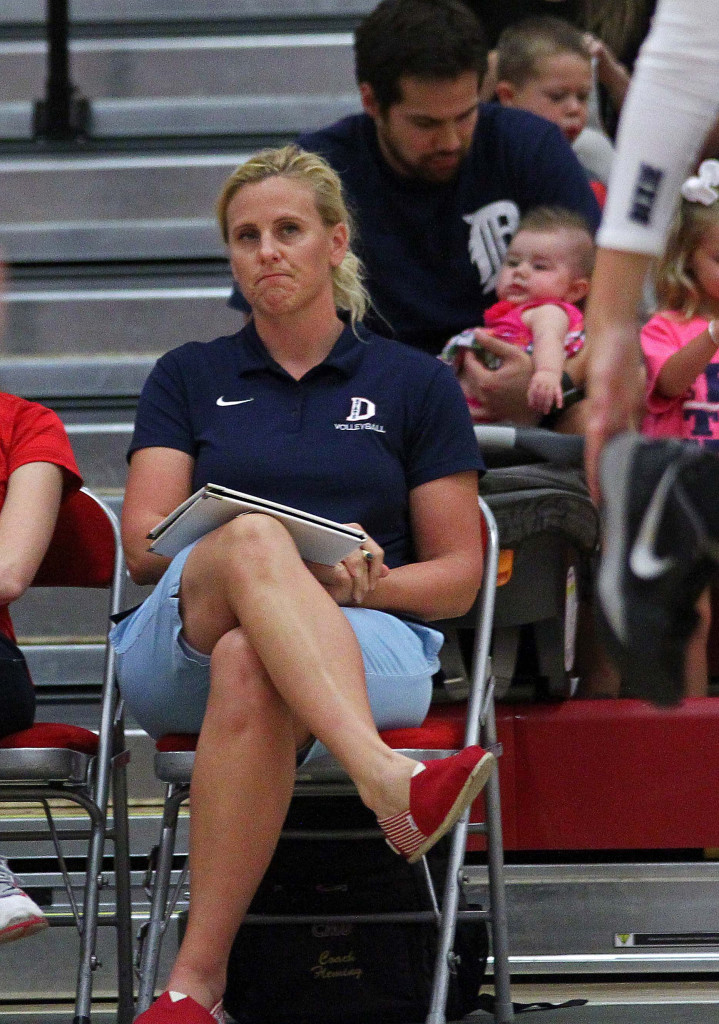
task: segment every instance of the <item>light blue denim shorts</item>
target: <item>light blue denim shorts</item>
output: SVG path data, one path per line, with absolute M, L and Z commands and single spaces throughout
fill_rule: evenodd
M 196 733 L 200 731 L 209 692 L 209 656 L 193 650 L 182 636 L 179 609 L 179 589 L 182 570 L 193 545 L 189 545 L 175 557 L 152 593 L 141 606 L 112 628 L 111 640 L 117 656 L 117 672 L 120 689 L 129 710 L 142 728 L 155 738 L 168 733 Z M 358 640 L 363 656 L 370 705 L 378 729 L 417 726 L 425 719 L 431 699 L 432 676 L 439 668 L 438 654 L 444 635 L 430 627 L 403 620 L 381 611 L 359 608 L 342 608 Z

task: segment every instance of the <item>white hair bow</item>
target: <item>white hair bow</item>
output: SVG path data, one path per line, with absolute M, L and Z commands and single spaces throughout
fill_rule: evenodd
M 697 175 L 687 179 L 681 187 L 681 195 L 690 202 L 698 202 L 706 206 L 712 205 L 719 197 L 719 160 L 711 159 L 702 162 L 699 167 Z

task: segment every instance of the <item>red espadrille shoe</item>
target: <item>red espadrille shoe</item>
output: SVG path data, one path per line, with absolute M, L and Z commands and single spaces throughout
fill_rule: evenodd
M 418 763 L 410 783 L 410 810 L 378 820 L 389 845 L 412 864 L 418 861 L 457 821 L 483 788 L 496 761 L 494 755 L 478 746 L 471 746 L 450 757 Z
M 182 993 L 165 991 L 151 1007 L 136 1018 L 135 1024 L 227 1024 L 227 1019 L 224 1013 L 221 1000 L 211 1010 L 207 1010 L 191 997 Z

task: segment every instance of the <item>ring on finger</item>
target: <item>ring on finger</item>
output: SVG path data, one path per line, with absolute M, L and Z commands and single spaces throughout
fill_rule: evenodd
M 374 555 L 372 551 L 362 548 L 361 547 L 362 556 L 368 564 L 373 561 Z

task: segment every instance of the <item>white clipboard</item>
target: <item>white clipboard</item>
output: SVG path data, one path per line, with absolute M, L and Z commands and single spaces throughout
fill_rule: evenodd
M 189 544 L 239 515 L 255 512 L 268 514 L 283 523 L 293 538 L 303 559 L 334 566 L 368 539 L 364 532 L 303 511 L 215 484 L 208 483 L 183 502 L 147 535 L 151 542 L 149 550 L 171 558 Z

